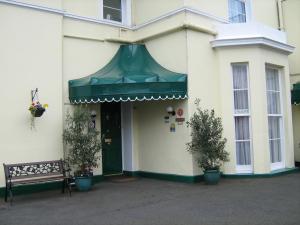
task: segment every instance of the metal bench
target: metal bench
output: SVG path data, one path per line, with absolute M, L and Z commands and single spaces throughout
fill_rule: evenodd
M 11 203 L 13 199 L 13 187 L 17 186 L 35 184 L 40 183 L 44 183 L 58 181 L 62 181 L 62 193 L 64 193 L 66 186 L 71 197 L 71 187 L 69 175 L 67 177 L 66 173 L 69 173 L 69 170 L 65 170 L 64 165 L 64 160 L 54 160 L 52 161 L 46 161 L 25 163 L 9 164 L 3 164 L 4 168 L 6 184 L 5 193 L 5 202 L 7 202 L 8 195 L 9 193 Z

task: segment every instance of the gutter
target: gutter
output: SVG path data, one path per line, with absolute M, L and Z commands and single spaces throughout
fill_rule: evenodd
M 287 44 L 276 41 L 273 40 L 268 38 L 262 37 L 249 37 L 247 38 L 225 39 L 219 39 L 211 41 L 211 44 L 213 48 L 227 47 L 238 46 L 251 46 L 256 45 L 263 46 L 275 49 L 280 51 L 288 55 L 294 52 L 295 47 Z

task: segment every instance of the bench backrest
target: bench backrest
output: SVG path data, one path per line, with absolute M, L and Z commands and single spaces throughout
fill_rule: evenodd
M 50 161 L 32 162 L 28 163 L 6 164 L 2 164 L 4 165 L 4 169 L 5 175 L 6 180 L 10 179 L 13 180 L 28 178 L 42 177 L 47 176 L 64 175 L 64 171 L 63 162 L 62 160 L 52 160 L 54 161 Z

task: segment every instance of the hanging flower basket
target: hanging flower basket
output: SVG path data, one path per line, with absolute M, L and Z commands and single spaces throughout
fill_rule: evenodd
M 38 102 L 34 103 L 32 103 L 32 104 L 29 108 L 29 110 L 31 113 L 33 117 L 41 117 L 45 111 L 48 106 L 47 104 L 42 105 Z

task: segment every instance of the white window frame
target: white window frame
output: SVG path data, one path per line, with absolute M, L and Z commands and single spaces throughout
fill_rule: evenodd
M 250 142 L 250 154 L 251 164 L 249 165 L 238 165 L 236 160 L 236 173 L 253 173 L 253 156 L 252 137 L 252 125 L 251 110 L 251 106 L 250 101 L 251 103 L 250 94 L 249 64 L 246 62 L 242 63 L 231 63 L 231 74 L 232 86 L 233 112 L 233 127 L 235 128 L 235 118 L 238 117 L 248 117 L 249 119 L 249 138 L 251 139 L 245 140 L 236 140 L 236 138 L 235 129 L 234 130 L 235 156 L 237 151 L 236 143 L 239 142 Z M 243 89 L 248 91 L 248 112 L 246 113 L 236 113 L 235 110 L 235 106 L 234 91 L 237 90 L 242 90 L 240 89 L 234 89 L 233 82 L 233 67 L 236 65 L 242 65 L 246 66 L 247 80 L 247 89 Z
M 271 156 L 270 154 L 270 159 L 271 171 L 281 169 L 285 167 L 285 137 L 283 110 L 283 101 L 282 76 L 281 69 L 278 67 L 272 65 L 266 64 L 265 69 L 265 72 L 267 69 L 269 68 L 270 69 L 274 69 L 278 71 L 279 89 L 280 96 L 279 94 L 280 106 L 280 114 L 269 114 L 268 112 L 268 118 L 271 117 L 279 117 L 280 129 L 280 138 L 272 139 L 273 140 L 281 140 L 281 146 L 280 144 L 281 150 L 281 162 L 272 163 L 271 160 Z M 269 132 L 268 134 L 269 154 L 271 153 L 270 150 L 270 141 Z M 267 92 L 268 94 L 267 85 L 266 87 L 266 99 L 267 97 Z M 265 73 L 265 78 L 267 75 L 266 71 Z M 269 128 L 269 123 L 268 125 L 268 130 Z M 277 91 L 272 91 L 275 92 L 279 92 Z
M 103 9 L 104 5 L 103 4 L 103 0 L 99 0 L 99 13 L 100 11 L 99 19 L 108 22 L 113 23 L 126 25 L 131 26 L 131 0 L 121 0 L 121 9 L 122 21 L 120 22 L 112 20 L 105 19 L 104 16 Z
M 130 102 L 122 102 L 121 105 L 121 126 L 122 146 L 122 159 L 123 171 L 134 171 L 135 169 L 134 158 L 133 145 L 134 141 L 133 128 L 133 106 L 132 102 L 128 101 Z
M 244 22 L 239 22 L 242 23 L 247 23 L 251 21 L 252 19 L 252 0 L 235 0 L 237 1 L 244 2 L 245 6 L 245 13 L 246 21 Z M 231 9 L 230 8 L 230 4 L 229 2 L 233 0 L 228 0 L 228 19 L 230 23 L 238 23 L 236 22 L 231 22 L 230 19 L 230 13 Z

